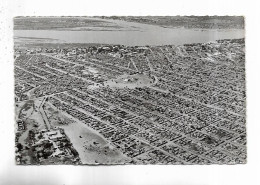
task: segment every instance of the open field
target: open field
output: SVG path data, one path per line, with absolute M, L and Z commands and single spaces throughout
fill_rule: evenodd
M 116 79 L 107 81 L 104 83 L 104 86 L 107 86 L 111 88 L 115 87 L 116 88 L 128 88 L 133 89 L 139 87 L 148 87 L 154 83 L 155 81 L 155 79 L 147 75 L 141 74 L 129 75 L 123 74 L 125 75 L 120 76 Z
M 51 123 L 53 127 L 63 128 L 66 134 L 67 134 L 76 150 L 79 152 L 79 156 L 83 164 L 123 164 L 127 163 L 132 160 L 129 159 L 120 152 L 114 148 L 112 148 L 110 144 L 97 132 L 91 129 L 82 123 L 78 120 L 69 115 L 59 111 L 54 107 L 46 104 L 45 110 Z

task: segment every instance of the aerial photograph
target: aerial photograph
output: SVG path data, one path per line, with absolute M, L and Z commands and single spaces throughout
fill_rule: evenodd
M 15 164 L 20 165 L 206 165 L 215 164 L 222 165 L 247 164 L 246 107 L 245 52 L 245 21 L 243 16 L 70 16 L 48 17 L 18 16 L 13 19 L 14 60 L 15 138 Z

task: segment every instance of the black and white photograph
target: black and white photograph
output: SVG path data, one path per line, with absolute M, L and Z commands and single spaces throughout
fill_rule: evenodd
M 246 138 L 246 100 L 245 77 L 245 19 L 241 16 L 89 16 L 32 17 L 14 17 L 14 62 L 15 84 L 15 114 L 16 126 L 15 143 L 16 161 L 18 165 L 83 164 L 165 164 L 172 165 L 201 164 L 245 164 L 247 159 Z
M 155 0 L 151 1 L 147 0 L 97 0 L 1 0 L 0 6 L 0 185 L 252 185 L 260 184 L 259 173 L 260 169 L 259 124 L 260 87 L 258 82 L 260 78 L 259 32 L 260 28 L 260 1 L 254 0 Z

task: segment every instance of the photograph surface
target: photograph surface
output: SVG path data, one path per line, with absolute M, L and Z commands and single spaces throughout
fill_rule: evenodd
M 94 16 L 75 17 L 71 16 L 49 17 L 14 17 L 14 24 L 15 121 L 15 159 L 17 165 L 45 165 L 62 164 L 85 165 L 159 164 L 176 165 L 236 164 L 245 164 L 247 159 L 246 140 L 246 98 L 245 75 L 245 34 L 244 17 L 240 16 Z

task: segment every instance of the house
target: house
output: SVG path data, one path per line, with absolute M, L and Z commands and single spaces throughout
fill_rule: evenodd
M 17 123 L 18 127 L 18 131 L 20 131 L 25 130 L 25 126 L 23 121 L 22 120 L 18 120 Z

